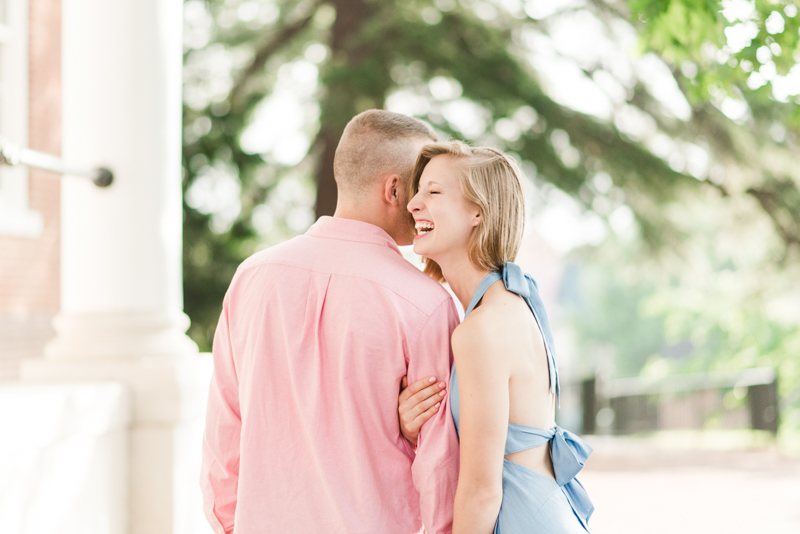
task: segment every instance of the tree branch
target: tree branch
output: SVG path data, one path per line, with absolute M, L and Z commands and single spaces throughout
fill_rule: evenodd
M 794 245 L 800 246 L 800 231 L 797 224 L 786 224 L 787 221 L 781 220 L 780 212 L 782 207 L 780 196 L 772 192 L 751 187 L 746 190 L 746 193 L 754 197 L 760 204 L 772 221 L 777 231 L 783 240 L 787 247 Z M 792 222 L 797 223 L 793 219 Z
M 242 94 L 247 84 L 253 76 L 261 71 L 268 60 L 278 51 L 291 41 L 294 37 L 305 29 L 313 19 L 320 2 L 316 1 L 311 5 L 309 13 L 305 16 L 300 18 L 293 23 L 282 27 L 279 32 L 260 46 L 257 50 L 250 64 L 238 76 L 229 94 L 232 109 L 239 109 Z

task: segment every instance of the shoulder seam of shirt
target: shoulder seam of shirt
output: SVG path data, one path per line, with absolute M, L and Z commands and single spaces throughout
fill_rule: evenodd
M 358 276 L 344 273 L 316 270 L 297 263 L 282 259 L 271 259 L 267 258 L 246 266 L 244 269 L 237 269 L 236 278 L 242 273 L 248 270 L 265 265 L 280 265 L 302 269 L 311 272 L 318 272 L 324 274 L 340 276 L 365 280 L 373 282 L 391 291 L 396 295 L 406 301 L 420 311 L 426 318 L 426 320 L 438 310 L 440 306 L 450 298 L 449 294 L 445 291 L 442 299 L 434 304 L 433 310 L 430 313 L 426 312 L 415 302 L 379 280 L 365 276 Z
M 447 300 L 451 300 L 448 294 L 448 299 L 445 300 L 439 303 L 430 314 L 426 316 L 424 320 L 420 321 L 420 324 L 415 333 L 414 346 L 416 349 L 421 339 L 421 334 L 427 325 L 431 318 L 436 312 L 440 310 L 442 306 L 448 304 Z

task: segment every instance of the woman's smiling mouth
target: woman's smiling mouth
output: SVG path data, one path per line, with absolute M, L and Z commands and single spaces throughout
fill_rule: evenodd
M 417 232 L 416 238 L 421 237 L 433 231 L 434 227 L 433 223 L 429 221 L 415 221 L 415 228 Z

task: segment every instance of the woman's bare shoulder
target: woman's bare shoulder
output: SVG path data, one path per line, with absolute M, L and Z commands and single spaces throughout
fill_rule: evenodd
M 492 306 L 483 304 L 472 311 L 458 326 L 454 331 L 454 336 L 472 341 L 479 341 L 480 338 L 490 335 L 493 328 L 502 322 L 502 318 L 498 316 L 497 310 Z
M 487 303 L 474 310 L 453 332 L 451 342 L 455 358 L 461 359 L 488 353 L 498 354 L 507 349 L 506 345 L 513 343 L 513 328 L 509 322 L 513 316 L 513 311 L 509 310 L 508 306 L 496 305 Z
M 474 310 L 467 319 L 474 319 L 476 324 L 475 328 L 479 330 L 487 329 L 495 332 L 497 328 L 512 327 L 521 320 L 524 320 L 530 313 L 524 300 L 517 295 L 508 291 L 501 287 L 500 290 L 487 294 L 482 305 Z

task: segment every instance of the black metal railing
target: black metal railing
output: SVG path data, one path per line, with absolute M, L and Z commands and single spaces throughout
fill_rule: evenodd
M 102 167 L 90 169 L 72 165 L 55 156 L 21 147 L 17 144 L 0 138 L 0 164 L 14 166 L 21 164 L 30 167 L 51 171 L 57 173 L 86 178 L 91 180 L 97 187 L 107 187 L 113 183 L 114 176 L 112 171 Z
M 605 433 L 622 435 L 671 429 L 749 428 L 777 433 L 779 421 L 778 381 L 774 368 L 756 368 L 739 371 L 702 373 L 670 376 L 659 379 L 629 378 L 610 380 L 604 383 L 594 376 L 581 382 L 581 395 L 583 432 L 588 434 Z

